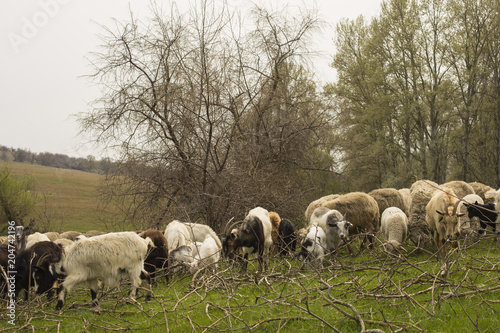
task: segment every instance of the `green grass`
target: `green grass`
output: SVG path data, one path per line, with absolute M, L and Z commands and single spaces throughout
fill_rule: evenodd
M 226 262 L 220 263 L 216 273 L 193 275 L 176 275 L 167 286 L 163 278 L 153 287 L 154 299 L 145 304 L 143 297 L 138 298 L 139 304 L 127 304 L 128 286 L 122 285 L 120 290 L 104 288 L 100 295 L 100 311 L 96 312 L 88 306 L 90 295 L 85 286 L 70 292 L 62 312 L 54 311 L 55 302 L 48 302 L 44 299 L 18 303 L 16 327 L 44 332 L 117 331 L 129 330 L 142 331 L 204 332 L 323 332 L 358 332 L 362 329 L 356 315 L 362 319 L 366 329 L 379 329 L 384 331 L 433 332 L 496 332 L 500 326 L 500 314 L 499 244 L 491 239 L 484 239 L 478 242 L 470 241 L 444 258 L 438 259 L 430 252 L 411 253 L 406 257 L 389 257 L 378 248 L 351 255 L 344 249 L 337 254 L 335 265 L 325 261 L 322 270 L 301 270 L 298 262 L 293 259 L 272 258 L 266 274 L 256 274 L 256 262 L 250 262 L 247 275 L 239 275 L 239 266 L 234 267 Z M 441 274 L 440 270 L 446 262 L 450 268 L 448 274 Z M 1 325 L 7 320 L 0 314 Z
M 8 166 L 14 176 L 31 176 L 35 178 L 36 184 L 36 192 L 41 194 L 44 198 L 38 205 L 35 211 L 25 219 L 25 225 L 33 217 L 36 222 L 36 226 L 42 231 L 63 231 L 74 230 L 84 232 L 93 229 L 107 231 L 107 225 L 104 221 L 116 218 L 120 213 L 109 209 L 102 210 L 100 206 L 100 199 L 97 190 L 104 180 L 104 176 L 98 174 L 72 170 L 41 166 L 35 164 L 11 162 L 0 162 L 0 167 Z

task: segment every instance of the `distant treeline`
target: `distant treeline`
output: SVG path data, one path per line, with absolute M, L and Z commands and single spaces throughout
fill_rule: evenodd
M 114 163 L 108 158 L 104 158 L 98 161 L 93 155 L 89 155 L 85 158 L 81 157 L 72 157 L 62 154 L 56 154 L 47 152 L 39 153 L 34 153 L 26 149 L 14 148 L 10 148 L 0 145 L 0 161 L 7 161 L 22 162 L 52 167 L 76 170 L 97 173 L 109 173 L 112 169 Z

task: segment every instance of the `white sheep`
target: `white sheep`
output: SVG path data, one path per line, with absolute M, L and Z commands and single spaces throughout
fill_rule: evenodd
M 93 307 L 97 305 L 97 296 L 98 280 L 111 287 L 118 285 L 123 275 L 128 276 L 131 281 L 131 292 L 130 297 L 133 301 L 142 278 L 148 279 L 149 289 L 145 299 L 148 300 L 151 292 L 151 281 L 148 274 L 144 270 L 144 262 L 149 246 L 155 247 L 149 238 L 143 239 L 134 232 L 118 232 L 87 238 L 81 239 L 66 248 L 62 260 L 54 265 L 55 272 L 65 276 L 55 310 L 60 310 L 63 306 L 66 295 L 72 288 L 80 283 L 87 282 L 90 287 Z
M 26 245 L 26 249 L 28 249 L 34 245 L 35 244 L 42 241 L 50 241 L 49 237 L 48 237 L 45 235 L 38 232 L 36 232 L 32 234 L 27 236 Z
M 168 249 L 169 251 L 174 250 L 184 245 L 189 245 L 192 241 L 190 232 L 186 224 L 181 222 L 177 220 L 174 220 L 167 225 L 164 234 L 167 240 Z
M 396 252 L 401 249 L 406 238 L 408 231 L 408 219 L 405 213 L 400 208 L 396 207 L 388 207 L 383 211 L 381 219 L 381 231 L 387 241 L 384 245 L 386 251 L 391 252 Z

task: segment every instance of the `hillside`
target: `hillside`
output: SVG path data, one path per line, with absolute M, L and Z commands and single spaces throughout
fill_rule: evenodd
M 56 168 L 27 163 L 1 161 L 0 167 L 8 166 L 14 176 L 33 176 L 36 181 L 36 191 L 44 196 L 44 200 L 38 204 L 37 209 L 29 218 L 35 218 L 36 226 L 41 231 L 60 231 L 74 230 L 82 232 L 94 229 L 105 231 L 107 227 L 105 221 L 113 215 L 116 216 L 116 212 L 102 211 L 99 207 L 99 197 L 97 191 L 105 177 L 98 174 L 74 170 Z

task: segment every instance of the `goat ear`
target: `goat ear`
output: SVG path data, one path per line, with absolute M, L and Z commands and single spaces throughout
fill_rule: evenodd
M 435 211 L 440 215 L 443 216 L 446 215 L 442 212 L 438 210 Z

